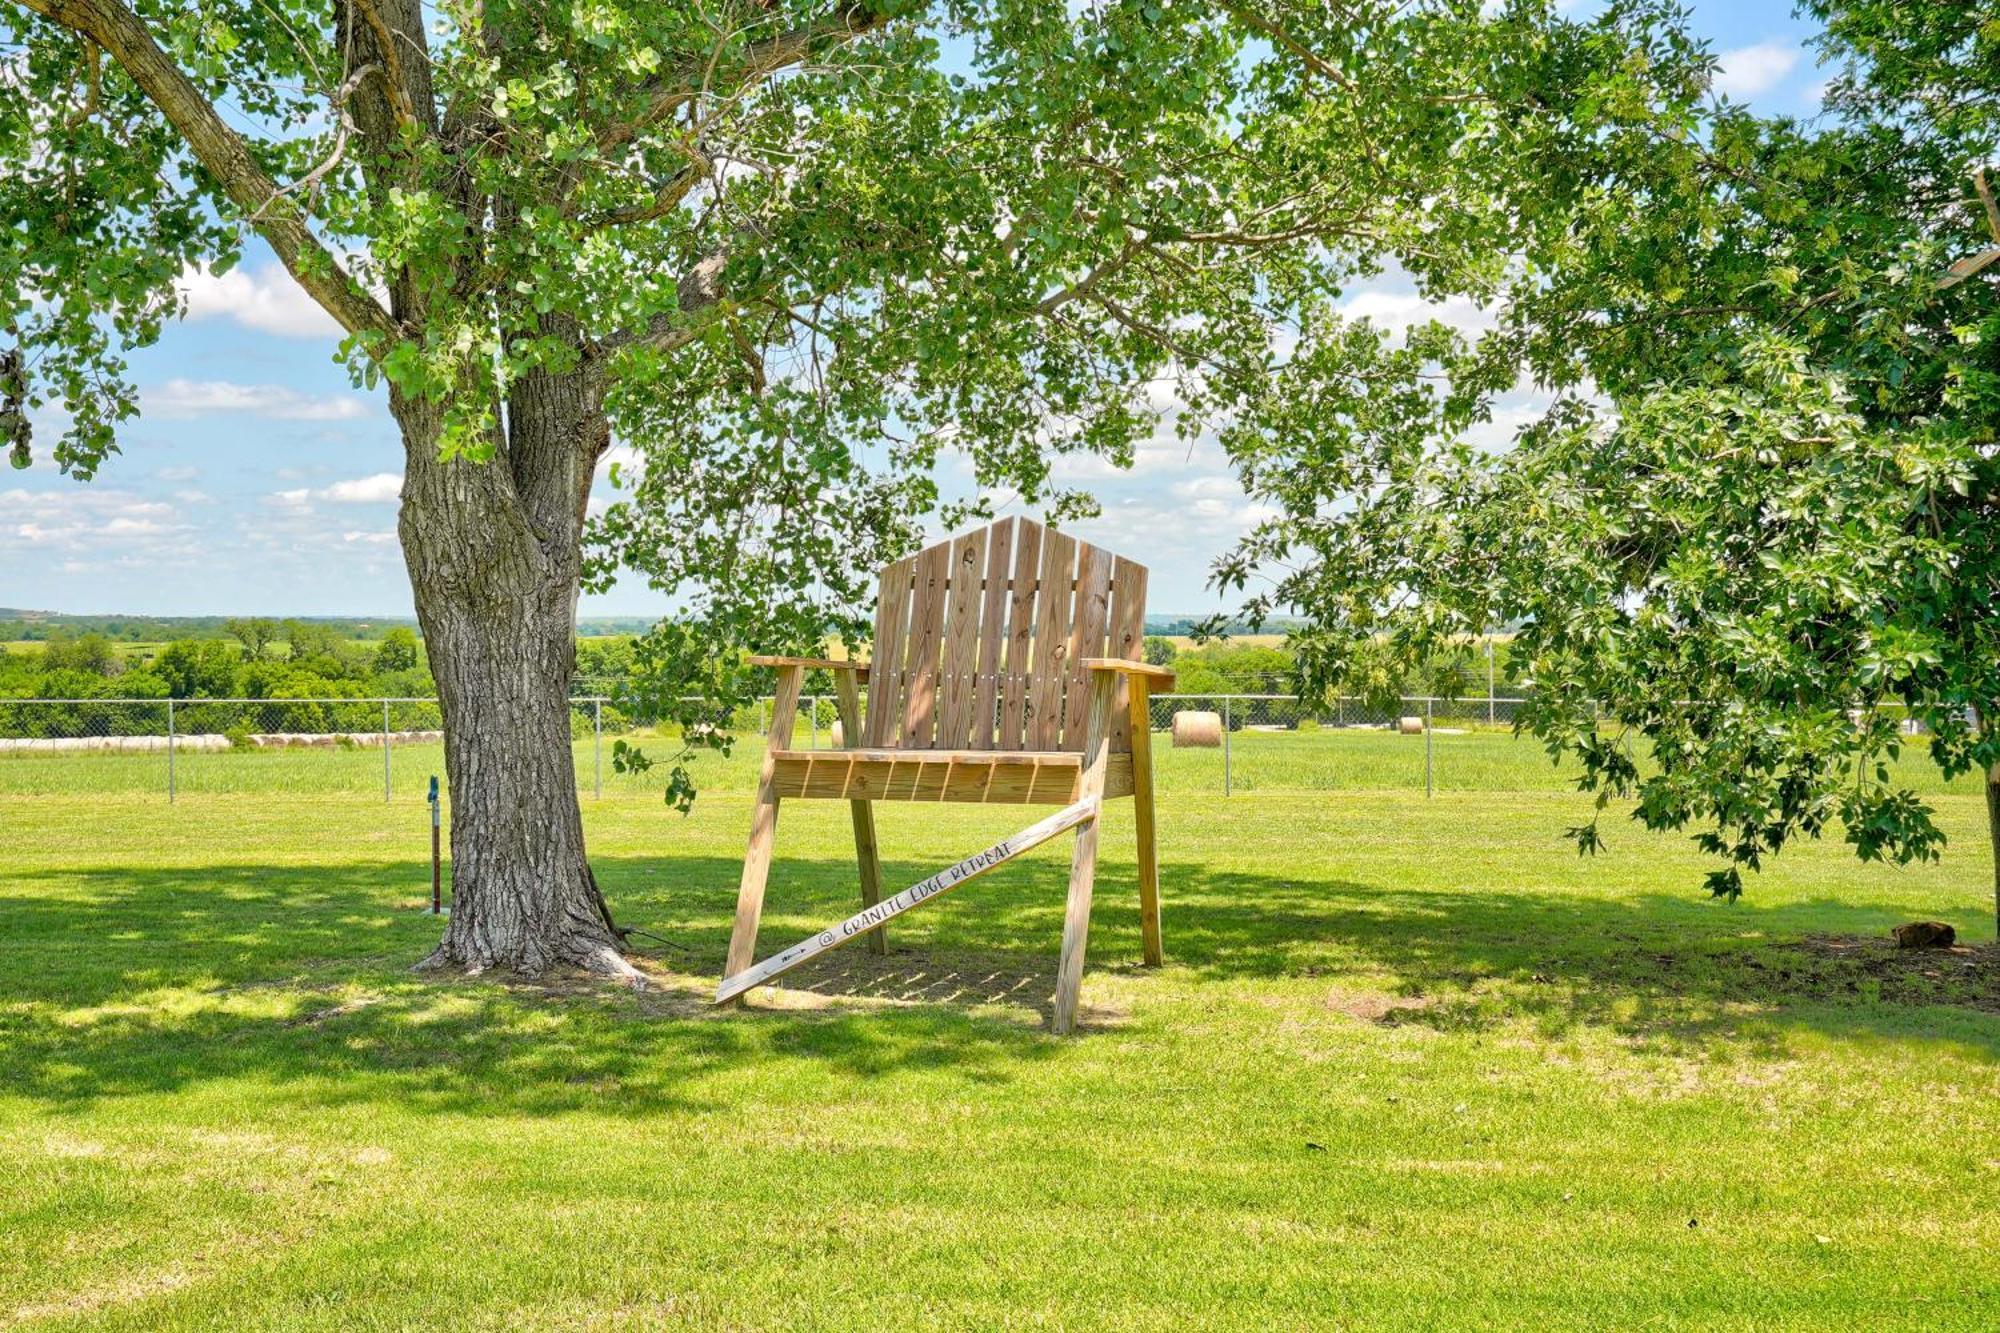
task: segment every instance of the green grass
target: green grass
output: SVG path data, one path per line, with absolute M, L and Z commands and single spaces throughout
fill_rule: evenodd
M 1425 786 L 1425 740 L 1380 729 L 1325 729 L 1296 731 L 1239 730 L 1230 737 L 1230 785 L 1236 791 L 1422 791 Z M 178 792 L 195 794 L 316 793 L 382 794 L 384 770 L 379 746 L 341 750 L 310 749 L 179 753 L 174 769 Z M 1566 792 L 1574 787 L 1574 769 L 1557 769 L 1533 740 L 1515 738 L 1509 730 L 1478 727 L 1432 737 L 1431 777 L 1438 792 Z M 168 778 L 165 753 L 0 753 L 0 795 L 164 794 Z M 1225 782 L 1222 749 L 1175 749 L 1164 732 L 1155 736 L 1155 767 L 1163 792 L 1221 794 Z M 613 761 L 614 736 L 606 736 L 600 757 L 587 736 L 574 745 L 580 788 L 594 792 L 600 774 L 606 796 L 655 803 L 663 786 L 663 774 L 618 774 Z M 754 788 L 763 742 L 752 736 L 740 739 L 728 757 L 706 752 L 695 761 L 698 782 L 711 793 L 747 793 Z M 391 792 L 422 793 L 430 775 L 444 772 L 442 746 L 435 743 L 391 746 Z M 1894 765 L 1896 778 L 1925 795 L 1981 793 L 1977 774 L 1944 781 L 1918 744 Z M 646 732 L 628 737 L 659 761 L 671 758 L 675 742 Z M 814 739 L 807 724 L 798 725 L 795 744 L 806 748 Z M 824 728 L 817 742 L 831 745 Z
M 1735 907 L 1699 898 L 1700 861 L 1681 840 L 1614 832 L 1611 856 L 1580 862 L 1559 836 L 1585 809 L 1577 795 L 1268 792 L 1232 799 L 1175 785 L 1162 806 L 1168 967 L 1140 969 L 1128 804 L 1109 815 L 1079 1037 L 1044 1032 L 1062 910 L 1065 846 L 1042 850 L 896 922 L 888 960 L 844 950 L 738 1013 L 705 1007 L 727 936 L 748 802 L 712 791 L 686 821 L 638 798 L 585 801 L 597 872 L 622 919 L 645 929 L 653 991 L 422 978 L 407 969 L 427 948 L 427 822 L 414 782 L 390 807 L 363 795 L 124 794 L 0 799 L 0 1326 L 151 1329 L 1193 1327 L 1994 1327 L 2000 1320 L 2000 982 L 1978 800 L 1940 796 L 1951 845 L 1943 864 L 1904 872 L 1856 865 L 1837 844 L 1789 850 Z M 766 952 L 854 908 L 845 809 L 788 804 L 763 938 Z M 1021 811 L 887 806 L 882 838 L 898 886 L 1028 821 Z M 1914 957 L 1846 941 L 1931 915 L 1953 922 L 1977 952 Z

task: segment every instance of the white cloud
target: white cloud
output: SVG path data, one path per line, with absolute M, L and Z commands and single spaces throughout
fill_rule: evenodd
M 179 285 L 186 298 L 186 318 L 192 321 L 224 316 L 250 329 L 283 337 L 306 338 L 337 338 L 343 335 L 340 326 L 280 267 L 272 263 L 252 269 L 238 267 L 218 277 L 193 266 L 184 270 Z
M 1713 83 L 1713 91 L 1739 100 L 1755 97 L 1773 88 L 1789 74 L 1801 57 L 1797 46 L 1777 41 L 1767 41 L 1723 52 Z
M 121 555 L 173 563 L 193 557 L 193 545 L 181 539 L 192 530 L 173 505 L 123 491 L 65 484 L 45 491 L 19 488 L 0 491 L 0 552 L 20 552 L 35 558 Z
M 171 466 L 157 469 L 154 474 L 157 479 L 168 482 L 188 482 L 196 480 L 200 474 L 199 469 L 191 466 Z
M 397 537 L 394 531 L 347 531 L 342 534 L 342 541 L 349 544 L 381 545 L 395 542 Z
M 338 503 L 385 503 L 399 501 L 403 478 L 399 473 L 381 472 L 367 477 L 336 482 L 319 492 L 319 498 Z
M 1464 296 L 1453 296 L 1441 301 L 1432 301 L 1414 292 L 1363 290 L 1340 305 L 1340 314 L 1349 319 L 1366 319 L 1383 330 L 1402 331 L 1421 323 L 1435 320 L 1471 337 L 1494 328 L 1495 315 Z
M 313 421 L 353 420 L 370 415 L 370 403 L 354 395 L 313 396 L 278 385 L 247 385 L 224 381 L 198 381 L 174 378 L 140 392 L 143 414 L 164 418 L 190 418 L 219 413 L 243 413 L 282 420 Z

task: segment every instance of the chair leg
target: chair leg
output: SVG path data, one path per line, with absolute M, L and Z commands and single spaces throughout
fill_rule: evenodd
M 724 972 L 725 979 L 753 965 L 763 901 L 773 853 L 779 805 L 777 797 L 766 798 L 761 795 L 754 809 L 752 828 L 741 873 L 738 902 Z
M 1062 948 L 1058 970 L 1052 1022 L 1053 1031 L 1061 1036 L 1073 1030 L 1079 1002 L 1098 849 L 1108 748 L 1109 718 L 1117 681 L 1111 672 L 1096 672 L 1092 681 L 1082 768 L 1078 785 L 1078 798 L 1095 802 L 1089 821 L 1078 829 L 1072 862 Z
M 881 899 L 881 876 L 878 847 L 871 801 L 858 800 L 850 802 L 860 881 L 863 908 L 877 905 Z M 866 933 L 865 943 L 870 952 L 879 955 L 887 955 L 886 925 L 880 925 Z
M 1132 767 L 1143 958 L 1145 966 L 1156 967 L 1163 964 L 1158 858 L 1156 841 L 1149 699 L 1147 684 L 1142 678 L 1133 680 L 1128 698 L 1132 753 Z
M 803 667 L 789 666 L 778 669 L 765 753 L 761 766 L 752 826 L 740 878 L 738 902 L 723 976 L 727 978 L 753 965 L 761 911 L 773 852 L 779 801 L 775 788 L 775 762 L 772 751 L 791 745 Z
M 1072 861 L 1061 951 L 1054 1000 L 1052 1027 L 1057 1036 L 1073 1031 L 1080 997 L 1080 987 L 1084 964 L 1093 891 L 1102 808 L 1100 803 L 1097 813 L 1078 829 Z

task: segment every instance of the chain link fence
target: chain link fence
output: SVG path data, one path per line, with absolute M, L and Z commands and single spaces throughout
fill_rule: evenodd
M 432 776 L 444 777 L 442 718 L 435 698 L 84 699 L 0 699 L 0 795 L 156 794 L 168 800 L 211 794 L 340 795 L 421 798 Z M 1154 762 L 1161 792 L 1253 793 L 1262 790 L 1391 790 L 1420 791 L 1561 789 L 1570 785 L 1532 741 L 1515 738 L 1511 725 L 1523 699 L 1405 697 L 1388 706 L 1345 697 L 1314 706 L 1286 693 L 1164 694 L 1151 698 Z M 605 695 L 578 695 L 569 701 L 578 790 L 590 798 L 661 797 L 662 774 L 620 770 L 621 746 L 637 748 L 657 761 L 680 753 L 680 735 L 631 716 Z M 737 738 L 726 754 L 703 750 L 692 761 L 703 791 L 752 790 L 768 727 L 768 698 L 720 719 Z M 839 746 L 836 700 L 829 694 L 802 695 L 792 743 L 795 748 L 830 749 Z

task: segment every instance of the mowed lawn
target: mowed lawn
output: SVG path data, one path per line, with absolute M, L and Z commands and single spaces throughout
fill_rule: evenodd
M 1162 805 L 1167 967 L 1140 969 L 1129 802 L 1110 814 L 1078 1037 L 1045 1033 L 1063 903 L 1067 839 L 895 922 L 889 959 L 845 949 L 739 1012 L 706 1007 L 725 945 L 748 806 L 738 791 L 707 794 L 686 820 L 633 793 L 585 803 L 599 878 L 659 981 L 643 995 L 589 984 L 427 979 L 407 969 L 429 946 L 427 820 L 414 779 L 386 807 L 377 794 L 150 792 L 0 796 L 0 1325 L 30 1328 L 1101 1328 L 2000 1327 L 2000 981 L 1980 799 L 1937 795 L 1952 842 L 1943 865 L 1902 871 L 1856 865 L 1839 844 L 1789 850 L 1734 907 L 1701 898 L 1702 861 L 1680 840 L 1613 826 L 1611 855 L 1583 862 L 1560 836 L 1589 806 L 1573 792 L 1261 791 L 1235 797 L 1176 783 Z M 761 953 L 839 918 L 856 905 L 846 810 L 798 802 L 785 808 Z M 882 841 L 897 888 L 1030 821 L 1019 809 L 884 807 Z M 1975 948 L 1959 954 L 1896 954 L 1879 943 L 1890 925 L 1923 916 L 1951 921 Z

